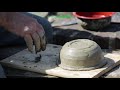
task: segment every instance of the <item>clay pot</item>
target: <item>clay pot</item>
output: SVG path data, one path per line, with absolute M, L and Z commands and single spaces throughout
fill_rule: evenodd
M 93 30 L 97 30 L 102 29 L 110 25 L 112 17 L 115 13 L 116 12 L 73 12 L 73 14 L 76 18 L 77 16 L 78 22 L 84 29 Z
M 59 66 L 64 69 L 69 70 L 90 70 L 102 67 L 104 64 L 105 66 L 106 61 L 104 59 L 104 55 L 103 57 L 102 51 L 99 45 L 95 42 L 90 40 L 84 39 L 76 39 L 78 40 L 74 40 L 66 43 L 62 48 L 60 52 L 60 59 L 58 63 Z

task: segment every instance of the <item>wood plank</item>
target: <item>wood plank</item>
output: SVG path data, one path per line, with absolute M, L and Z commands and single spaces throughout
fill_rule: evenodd
M 120 64 L 120 55 L 116 54 L 109 53 L 105 54 L 105 59 L 107 62 L 107 63 L 104 67 L 97 69 L 89 71 L 71 71 L 65 70 L 61 68 L 56 65 L 56 60 L 60 59 L 59 58 L 59 53 L 62 47 L 62 46 L 50 44 L 48 44 L 46 50 L 44 52 L 40 52 L 41 56 L 42 56 L 39 62 L 34 62 L 35 56 L 36 55 L 32 54 L 26 49 L 18 53 L 7 58 L 2 60 L 1 63 L 3 65 L 11 67 L 18 69 L 26 70 L 34 72 L 46 74 L 60 77 L 67 78 L 97 78 L 109 71 L 114 67 Z
M 7 78 L 58 78 L 58 77 L 45 74 L 37 73 L 24 70 L 17 69 L 8 67 L 3 66 L 5 67 L 3 67 Z
M 112 70 L 106 74 L 104 75 L 106 79 L 107 78 L 120 78 L 120 66 L 119 66 L 117 67 L 116 67 Z
M 101 76 L 101 78 L 120 78 L 120 65 L 117 66 L 108 72 Z M 110 53 L 112 53 L 120 55 L 120 50 L 118 49 L 115 50 Z

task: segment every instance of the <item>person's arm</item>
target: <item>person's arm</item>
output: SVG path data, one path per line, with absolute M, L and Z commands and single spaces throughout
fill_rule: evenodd
M 28 47 L 29 51 L 33 52 L 33 43 L 35 44 L 35 48 L 36 52 L 38 52 L 42 50 L 45 50 L 46 46 L 46 42 L 45 33 L 43 28 L 37 21 L 37 20 L 19 12 L 0 12 L 0 25 L 7 29 L 9 31 L 15 34 L 24 38 Z
M 5 26 L 5 25 L 7 21 L 8 16 L 6 12 L 0 12 L 0 26 Z

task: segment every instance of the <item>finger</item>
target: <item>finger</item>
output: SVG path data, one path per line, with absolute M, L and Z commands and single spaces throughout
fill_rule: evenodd
M 38 25 L 38 28 L 37 33 L 38 33 L 41 40 L 41 48 L 43 52 L 46 48 L 46 43 L 47 45 L 45 34 L 44 28 L 40 25 Z
M 42 38 L 42 40 L 43 40 L 41 44 L 42 44 L 42 50 L 43 52 L 46 48 L 46 43 L 47 45 L 45 34 Z
M 37 31 L 38 34 L 40 38 L 41 42 L 41 48 L 43 52 L 46 48 L 46 38 L 44 33 Z
M 25 35 L 24 39 L 28 48 L 28 49 L 32 54 L 33 52 L 33 41 L 31 35 L 27 35 L 29 34 Z
M 38 34 L 37 33 L 33 33 L 32 36 L 35 46 L 35 49 L 36 53 L 41 51 L 41 43 L 40 45 L 41 41 L 40 43 L 40 38 Z

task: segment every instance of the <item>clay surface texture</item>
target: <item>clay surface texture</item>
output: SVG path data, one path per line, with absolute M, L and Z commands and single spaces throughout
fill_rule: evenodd
M 90 70 L 95 69 L 101 67 L 106 64 L 106 62 L 103 55 L 102 51 L 100 47 L 96 42 L 86 39 L 79 39 L 75 40 L 68 42 L 63 46 L 61 51 L 60 54 L 60 64 L 61 62 L 60 67 L 62 67 L 63 69 L 72 70 Z

